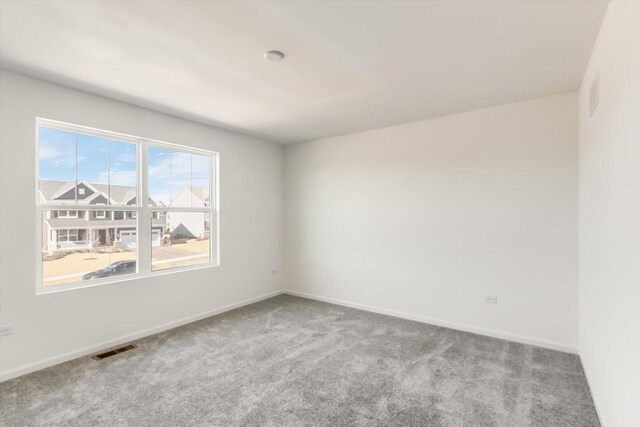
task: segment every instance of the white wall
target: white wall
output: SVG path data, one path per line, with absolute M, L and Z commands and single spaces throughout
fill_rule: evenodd
M 0 235 L 0 324 L 14 326 L 13 335 L 0 338 L 0 373 L 5 378 L 74 356 L 109 343 L 146 333 L 162 327 L 281 289 L 280 275 L 272 275 L 271 270 L 282 270 L 282 147 L 272 144 L 8 72 L 0 73 L 0 178 L 1 184 Z M 35 116 L 212 150 L 220 152 L 221 222 L 221 263 L 219 267 L 95 287 L 35 296 L 34 259 L 38 242 L 35 233 Z
M 602 423 L 608 427 L 640 426 L 640 2 L 611 1 L 603 23 L 580 91 L 580 149 L 579 172 L 580 202 L 580 355 Z M 600 102 L 592 117 L 589 114 L 589 90 L 594 77 L 599 72 Z
M 417 319 L 569 351 L 576 351 L 578 328 L 577 239 L 577 177 L 578 131 L 577 93 L 571 93 L 285 147 L 285 287 L 299 293 Z M 497 295 L 498 305 L 483 304 L 483 295 Z

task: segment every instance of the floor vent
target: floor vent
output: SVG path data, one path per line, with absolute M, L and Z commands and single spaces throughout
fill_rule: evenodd
M 125 352 L 136 348 L 136 346 L 132 344 L 128 344 L 128 345 L 118 348 L 112 350 L 92 356 L 93 359 L 99 360 L 107 358 L 123 352 Z

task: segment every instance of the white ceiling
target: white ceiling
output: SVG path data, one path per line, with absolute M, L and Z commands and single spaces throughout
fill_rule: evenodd
M 128 102 L 281 143 L 291 143 L 371 129 L 567 91 L 578 88 L 608 3 L 604 1 L 331 1 L 154 1 L 4 1 L 0 5 L 0 64 L 4 68 L 50 80 Z M 264 51 L 278 49 L 286 54 L 285 61 L 273 64 L 262 59 Z

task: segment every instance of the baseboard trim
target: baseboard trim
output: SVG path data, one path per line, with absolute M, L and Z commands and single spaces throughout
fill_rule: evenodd
M 410 314 L 322 296 L 291 290 L 285 289 L 272 292 L 221 307 L 151 328 L 79 349 L 9 370 L 0 372 L 0 383 L 29 373 L 108 349 L 128 342 L 146 337 L 228 311 L 273 297 L 284 293 L 295 296 L 334 304 L 376 313 L 420 322 L 478 334 L 570 353 L 578 354 L 577 347 L 566 344 L 543 340 L 531 337 L 475 327 L 434 318 Z M 595 397 L 592 390 L 592 395 L 597 409 Z M 588 375 L 585 369 L 588 383 Z
M 0 382 L 12 379 L 39 370 L 75 359 L 86 356 L 135 340 L 159 333 L 228 311 L 273 297 L 282 294 L 284 290 L 278 290 L 252 298 L 244 300 L 198 314 L 163 324 L 159 326 L 147 329 L 134 333 L 75 350 L 56 356 L 8 370 L 0 373 Z
M 555 350 L 574 354 L 578 354 L 578 350 L 576 346 L 532 337 L 476 327 L 469 325 L 456 323 L 440 319 L 390 310 L 343 300 L 311 294 L 293 290 L 285 289 L 283 293 L 295 296 L 329 303 L 362 310 L 429 324 L 491 337 Z

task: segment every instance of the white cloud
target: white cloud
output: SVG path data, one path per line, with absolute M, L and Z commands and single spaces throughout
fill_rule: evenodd
M 191 159 L 190 154 L 173 152 L 170 158 L 164 158 L 158 163 L 149 168 L 149 176 L 153 178 L 169 178 L 190 177 L 191 171 Z M 159 155 L 163 153 L 158 153 Z
M 137 179 L 137 175 L 136 171 L 119 171 L 111 171 L 110 176 L 110 185 L 122 185 L 135 186 Z
M 96 183 L 103 184 L 117 185 L 128 186 L 136 186 L 137 175 L 136 171 L 128 171 L 112 170 L 111 172 L 103 171 L 98 174 L 98 178 Z
M 131 150 L 127 150 L 127 151 L 118 155 L 116 159 L 121 162 L 129 162 L 134 163 L 136 160 L 136 154 L 135 152 Z
M 44 160 L 56 158 L 61 156 L 65 153 L 63 153 L 50 146 L 46 145 L 40 145 L 39 150 L 39 158 L 40 160 Z
M 74 163 L 74 153 L 61 151 L 49 145 L 41 144 L 39 148 L 39 160 L 41 161 L 50 162 L 51 165 L 60 167 L 65 166 L 74 166 L 74 165 L 87 159 L 83 156 L 78 156 Z

